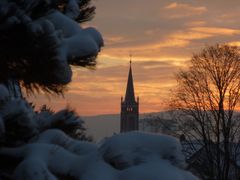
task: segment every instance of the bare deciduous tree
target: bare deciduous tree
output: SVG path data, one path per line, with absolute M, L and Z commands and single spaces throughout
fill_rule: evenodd
M 205 178 L 224 180 L 234 178 L 232 174 L 236 160 L 239 147 L 238 144 L 239 138 L 240 120 L 237 111 L 239 107 L 240 97 L 240 54 L 238 48 L 226 45 L 217 45 L 205 47 L 200 53 L 193 55 L 190 62 L 190 67 L 186 70 L 180 71 L 177 75 L 178 87 L 174 92 L 174 96 L 170 103 L 170 107 L 175 110 L 175 116 L 178 120 L 186 140 L 197 151 L 200 144 L 204 152 L 204 166 L 199 168 L 201 172 L 199 173 Z

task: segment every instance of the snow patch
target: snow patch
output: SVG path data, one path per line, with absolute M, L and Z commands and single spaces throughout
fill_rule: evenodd
M 130 166 L 136 165 L 149 162 L 157 161 L 161 159 L 166 159 L 174 165 L 180 167 L 185 167 L 185 159 L 182 153 L 182 149 L 181 145 L 176 138 L 170 136 L 164 135 L 159 135 L 147 133 L 142 133 L 135 131 L 137 132 L 132 132 L 116 135 L 106 139 L 100 147 L 100 151 L 107 162 L 112 163 L 119 169 L 124 169 Z
M 30 141 L 37 143 L 42 143 L 53 144 L 58 145 L 64 148 L 73 153 L 80 155 L 86 154 L 95 151 L 97 151 L 97 146 L 93 143 L 92 143 L 85 141 L 81 141 L 75 140 L 68 136 L 62 131 L 57 129 L 50 129 L 45 131 Z
M 180 150 L 180 143 L 174 138 L 169 136 L 148 134 L 137 132 L 133 132 L 117 135 L 103 141 L 99 148 L 99 151 L 91 151 L 91 147 L 89 153 L 75 153 L 71 148 L 75 145 L 82 149 L 89 149 L 90 145 L 75 141 L 70 139 L 70 144 L 62 144 L 65 140 L 69 141 L 69 139 L 66 135 L 56 130 L 50 130 L 43 133 L 37 138 L 36 143 L 33 143 L 16 148 L 0 148 L 0 155 L 9 156 L 24 159 L 17 167 L 14 174 L 15 179 L 22 179 L 26 175 L 32 179 L 43 180 L 45 176 L 50 179 L 55 180 L 58 175 L 68 176 L 75 179 L 90 180 L 117 180 L 121 179 L 128 180 L 144 180 L 148 179 L 161 180 L 197 180 L 197 178 L 190 173 L 184 170 L 182 166 L 178 166 L 183 163 L 182 161 L 182 154 Z M 122 170 L 117 169 L 114 164 L 108 162 L 108 158 L 112 158 L 119 154 L 130 158 L 129 162 L 133 160 L 130 155 L 142 159 L 145 155 L 147 160 L 138 164 L 130 163 L 130 165 Z M 59 139 L 55 136 L 59 136 Z

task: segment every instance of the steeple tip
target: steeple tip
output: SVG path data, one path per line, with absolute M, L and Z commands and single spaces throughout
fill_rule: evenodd
M 130 62 L 130 66 L 131 68 L 132 60 L 132 54 L 130 53 L 129 55 L 130 59 L 129 64 Z
M 126 92 L 125 97 L 125 102 L 135 102 L 134 86 L 133 83 L 132 71 L 131 64 L 132 62 L 130 58 L 130 65 L 128 77 Z M 131 54 L 130 57 L 131 59 Z

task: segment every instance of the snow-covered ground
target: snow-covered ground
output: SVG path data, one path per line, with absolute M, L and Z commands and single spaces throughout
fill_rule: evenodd
M 121 179 L 128 180 L 172 180 L 194 180 L 198 179 L 190 173 L 184 170 L 185 165 L 183 156 L 181 152 L 181 146 L 175 138 L 169 136 L 148 134 L 139 132 L 134 132 L 116 135 L 110 138 L 105 139 L 101 144 L 97 145 L 78 141 L 67 138 L 63 133 L 57 130 L 49 130 L 42 134 L 33 142 L 23 146 L 15 148 L 0 148 L 0 155 L 4 155 L 13 158 L 18 158 L 23 159 L 14 171 L 14 178 L 18 180 L 28 179 L 41 180 L 45 178 L 50 179 L 57 179 L 57 175 L 68 176 L 75 179 L 92 180 L 117 180 Z M 66 143 L 62 143 L 61 141 L 66 141 Z
M 6 88 L 1 85 L 0 90 L 1 101 L 0 108 L 0 138 L 4 137 L 8 129 L 4 128 L 6 124 L 13 120 L 23 128 L 27 130 L 22 135 L 25 141 L 14 147 L 0 147 L 0 157 L 7 157 L 20 160 L 13 173 L 13 179 L 20 180 L 43 180 L 48 179 L 53 180 L 58 179 L 59 176 L 68 177 L 81 180 L 157 180 L 195 180 L 198 179 L 184 169 L 185 163 L 181 145 L 177 139 L 173 137 L 165 135 L 144 133 L 142 132 L 132 132 L 120 134 L 107 138 L 96 144 L 89 142 L 76 140 L 70 137 L 62 131 L 58 129 L 45 129 L 49 124 L 63 118 L 65 113 L 60 112 L 52 116 L 39 113 L 35 113 L 31 106 L 24 100 L 20 98 L 16 99 L 9 98 L 9 94 Z M 72 122 L 74 118 L 68 120 Z

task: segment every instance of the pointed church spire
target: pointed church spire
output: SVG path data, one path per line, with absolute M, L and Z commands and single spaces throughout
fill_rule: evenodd
M 120 131 L 121 133 L 138 130 L 139 125 L 139 99 L 135 100 L 134 88 L 133 81 L 132 71 L 131 62 L 131 54 L 130 57 L 130 65 L 129 70 L 128 79 L 125 97 L 124 102 L 122 97 L 121 99 L 121 113 L 120 120 L 121 124 Z
M 132 57 L 130 54 L 130 65 L 128 77 L 127 87 L 125 97 L 125 102 L 135 102 L 134 86 L 133 83 L 132 71 L 131 64 L 132 64 L 131 57 Z

